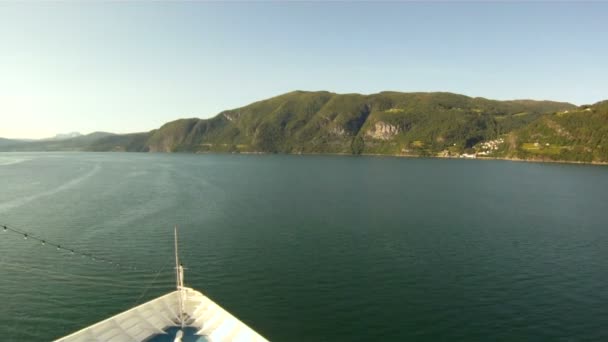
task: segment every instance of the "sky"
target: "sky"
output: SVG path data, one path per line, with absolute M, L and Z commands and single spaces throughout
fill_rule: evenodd
M 179 118 L 190 117 L 209 118 L 222 111 L 295 90 L 326 90 L 339 93 L 373 93 L 386 90 L 401 91 L 446 91 L 495 99 L 549 99 L 587 105 L 608 98 L 608 3 L 593 2 L 579 3 L 550 2 L 532 3 L 377 2 L 215 3 L 191 2 L 175 3 L 114 2 L 96 3 L 0 2 L 0 138 L 42 138 L 73 131 L 84 133 L 103 131 L 122 133 L 147 131 Z

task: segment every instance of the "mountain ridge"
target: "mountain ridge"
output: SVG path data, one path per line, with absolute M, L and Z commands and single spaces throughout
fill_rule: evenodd
M 13 149 L 30 148 L 65 150 L 159 152 L 232 152 L 374 154 L 416 156 L 460 157 L 465 156 L 594 162 L 608 162 L 608 131 L 604 135 L 604 127 L 608 127 L 608 100 L 593 105 L 579 106 L 564 102 L 528 99 L 500 101 L 445 92 L 423 92 L 407 93 L 388 91 L 372 94 L 339 94 L 326 91 L 305 91 L 297 90 L 224 111 L 209 119 L 187 118 L 171 121 L 152 131 L 128 134 L 109 134 L 93 139 L 73 141 L 80 138 L 62 140 L 68 147 L 25 144 L 13 145 Z M 1 145 L 0 150 L 8 150 L 7 145 Z

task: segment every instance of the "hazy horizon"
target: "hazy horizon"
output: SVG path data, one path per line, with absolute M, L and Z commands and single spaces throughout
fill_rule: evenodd
M 563 101 L 581 105 L 608 99 L 607 69 L 608 47 L 601 43 L 607 35 L 608 3 L 340 3 L 0 3 L 0 36 L 7 52 L 0 55 L 0 114 L 2 118 L 0 137 L 38 139 L 75 131 L 85 134 L 97 131 L 128 133 L 152 130 L 169 121 L 190 117 L 209 118 L 222 111 L 295 90 L 325 90 L 338 93 L 376 93 L 382 91 L 420 92 L 441 91 L 499 100 L 522 99 Z
M 99 132 L 121 134 L 138 133 L 150 131 L 159 128 L 160 126 L 152 128 L 140 131 L 127 131 L 121 132 L 115 131 L 101 130 L 99 129 L 90 131 L 68 130 L 54 133 L 50 136 L 34 137 L 12 137 L 0 136 L 2 138 L 20 140 L 39 140 L 57 138 L 55 136 L 76 133 L 83 135 Z M 219 112 L 206 117 L 194 116 L 175 117 L 164 122 L 161 125 L 175 120 L 192 118 L 207 119 L 216 116 Z M 566 102 L 557 100 L 549 99 L 516 98 L 518 99 L 490 99 L 493 100 L 499 100 L 503 101 L 516 100 L 526 100 L 547 101 Z M 293 91 L 304 91 L 317 92 L 326 91 L 336 93 L 328 90 L 306 90 L 298 89 Z M 229 110 L 245 106 L 256 101 L 240 105 L 233 108 L 226 108 L 222 110 Z M 458 94 L 473 97 L 478 97 L 470 94 Z M 402 92 L 398 90 L 384 90 L 391 92 Z M 283 95 L 285 93 L 270 96 L 267 98 Z M 423 92 L 443 92 L 438 90 L 436 91 L 420 91 Z M 375 93 L 366 93 L 362 95 L 370 95 Z M 262 100 L 266 99 L 268 98 L 259 99 Z

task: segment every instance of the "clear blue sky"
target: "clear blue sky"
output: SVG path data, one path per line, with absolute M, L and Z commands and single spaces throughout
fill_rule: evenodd
M 409 91 L 446 91 L 498 99 L 530 98 L 559 100 L 582 104 L 608 99 L 608 3 L 345 3 L 316 3 L 94 3 L 0 3 L 0 137 L 39 138 L 70 131 L 90 132 L 100 130 L 120 133 L 151 130 L 168 121 L 184 117 L 210 117 L 221 111 L 297 89 L 368 93 L 386 90 Z

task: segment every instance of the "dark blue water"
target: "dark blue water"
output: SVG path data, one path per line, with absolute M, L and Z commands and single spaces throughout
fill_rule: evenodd
M 336 157 L 325 156 L 145 154 L 6 154 L 0 154 L 0 221 L 76 248 L 138 267 L 136 271 L 123 270 L 58 251 L 9 233 L 0 236 L 0 335 L 6 341 L 34 341 L 54 339 L 172 290 L 172 226 L 179 224 L 187 285 L 202 291 L 266 337 L 275 341 L 436 341 L 447 340 L 470 341 L 604 341 L 608 339 L 608 167 L 596 166 L 522 163 L 498 161 Z M 163 270 L 157 276 L 147 269 Z

